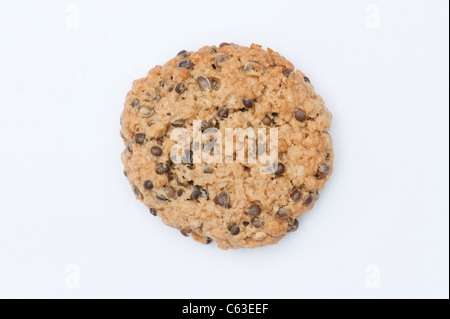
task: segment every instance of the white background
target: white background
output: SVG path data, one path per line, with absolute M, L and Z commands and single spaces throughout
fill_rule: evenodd
M 1 0 L 0 9 L 0 297 L 42 297 L 261 298 L 346 298 L 449 297 L 449 91 L 448 0 L 423 1 L 280 1 L 33 1 Z M 124 176 L 120 156 L 123 146 L 119 133 L 119 119 L 126 94 L 133 80 L 145 76 L 154 65 L 164 63 L 182 49 L 195 50 L 204 45 L 218 44 L 225 41 L 248 45 L 254 42 L 278 51 L 306 73 L 334 115 L 332 134 L 336 151 L 335 171 L 314 210 L 301 218 L 299 230 L 282 240 L 279 245 L 252 250 L 222 251 L 214 245 L 203 246 L 165 226 L 136 200 Z M 78 273 L 80 286 L 75 288 Z

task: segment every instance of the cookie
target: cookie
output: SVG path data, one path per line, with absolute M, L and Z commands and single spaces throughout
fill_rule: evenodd
M 220 249 L 250 248 L 274 244 L 298 227 L 298 218 L 313 207 L 333 169 L 333 152 L 332 141 L 328 132 L 333 115 L 325 108 L 322 98 L 316 94 L 309 79 L 286 59 L 270 49 L 264 50 L 258 45 L 252 44 L 250 48 L 233 44 L 223 43 L 219 46 L 206 46 L 195 52 L 182 51 L 163 66 L 155 66 L 146 77 L 135 81 L 127 95 L 121 121 L 121 133 L 125 147 L 122 156 L 126 176 L 136 197 L 147 206 L 151 214 L 160 217 L 165 224 L 180 230 L 181 234 L 205 244 L 215 241 Z M 256 149 L 250 146 L 254 133 L 248 133 L 246 143 L 237 143 L 237 137 L 231 137 L 231 152 L 224 152 L 214 161 L 195 158 L 194 154 L 213 154 L 220 143 L 226 144 L 227 129 L 265 129 L 267 139 L 271 128 L 278 133 L 277 164 L 271 167 L 267 161 L 250 161 L 250 155 L 268 153 L 271 145 L 259 141 Z M 177 129 L 190 134 L 184 145 L 188 144 L 189 150 L 174 148 L 180 144 L 173 136 Z M 246 155 L 244 162 L 236 160 L 241 149 Z M 215 138 L 204 134 L 212 129 L 218 134 Z M 177 154 L 182 161 L 175 161 L 171 154 Z M 263 166 L 274 168 L 264 172 Z M 195 137 L 196 132 L 201 135 L 200 140 Z

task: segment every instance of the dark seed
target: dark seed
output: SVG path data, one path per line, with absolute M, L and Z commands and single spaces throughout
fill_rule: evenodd
M 190 69 L 192 67 L 192 63 L 188 60 L 182 60 L 178 62 L 178 67 L 183 68 Z
M 257 218 L 252 219 L 252 223 L 251 221 L 252 225 L 256 228 L 259 228 L 263 226 L 263 222 L 259 219 Z
M 291 191 L 290 196 L 291 200 L 295 203 L 299 201 L 301 198 L 301 192 L 297 189 L 295 189 Z
M 213 90 L 218 90 L 220 87 L 220 80 L 217 78 L 211 78 L 210 80 L 211 86 Z
M 201 130 L 203 131 L 214 126 L 213 125 L 211 122 L 207 121 L 202 121 L 201 124 Z
M 157 197 L 155 198 L 161 201 L 167 201 L 168 199 L 164 196 L 160 194 L 158 194 L 154 197 Z
M 181 159 L 182 163 L 185 164 L 192 164 L 193 158 L 192 159 L 193 154 L 190 150 L 186 150 L 185 153 Z
M 304 206 L 310 206 L 314 201 L 314 197 L 312 193 L 309 193 L 305 199 L 303 203 Z
M 266 116 L 265 117 L 262 122 L 264 125 L 269 126 L 272 124 L 272 119 L 270 117 Z
M 177 194 L 180 198 L 184 193 L 184 190 L 180 189 L 181 190 L 178 190 Z
M 199 76 L 197 79 L 197 81 L 199 88 L 203 91 L 209 91 L 211 89 L 211 85 L 209 79 L 203 76 Z
M 299 109 L 297 109 L 294 113 L 294 115 L 296 119 L 297 120 L 301 122 L 303 122 L 307 120 L 307 116 L 305 112 L 303 110 Z
M 144 117 L 142 118 L 147 118 L 151 116 L 154 112 L 154 109 L 150 108 L 143 107 L 141 108 L 140 108 L 139 112 L 139 116 Z
M 328 152 L 327 151 L 325 159 L 326 157 L 327 161 L 331 156 L 332 155 Z
M 150 207 L 149 211 L 153 216 L 157 216 L 157 213 L 155 209 L 151 208 Z
M 215 60 L 217 64 L 219 64 L 225 61 L 228 57 L 228 55 L 224 53 L 221 53 L 217 54 L 217 55 Z
M 217 205 L 227 208 L 229 207 L 229 199 L 228 195 L 225 191 L 221 191 L 215 198 L 214 200 Z
M 278 163 L 277 166 L 277 168 L 275 172 L 275 175 L 279 176 L 283 174 L 285 172 L 285 168 L 284 164 L 280 163 Z
M 158 163 L 157 166 L 156 171 L 157 173 L 163 175 L 161 174 L 165 174 L 169 172 L 170 170 L 169 166 L 166 164 L 162 163 Z
M 125 177 L 128 177 L 128 173 L 124 170 L 124 172 L 123 172 Z
M 181 56 L 181 57 L 185 58 L 189 56 L 189 52 L 187 50 L 184 50 L 180 51 L 177 55 L 177 56 Z
M 213 242 L 213 239 L 209 237 L 207 237 L 206 240 L 206 244 L 209 244 Z
M 309 78 L 305 76 L 304 79 L 305 82 L 310 83 L 311 83 Z
M 239 226 L 235 223 L 231 223 L 233 224 L 230 224 L 228 228 L 232 236 L 239 234 L 240 230 Z
M 168 174 L 168 178 L 167 176 L 169 182 L 176 179 L 177 177 L 177 175 L 175 173 L 171 172 L 169 172 Z
M 217 52 L 217 49 L 214 47 L 212 47 L 211 50 L 211 54 L 213 54 Z
M 289 232 L 293 232 L 297 230 L 299 225 L 299 221 L 296 219 L 294 219 L 293 223 L 288 225 L 287 231 Z
M 154 186 L 152 182 L 152 181 L 149 180 L 144 183 L 144 188 L 147 190 L 152 190 Z
M 224 107 L 219 109 L 217 114 L 218 116 L 221 120 L 228 117 L 229 113 L 229 109 Z
M 327 164 L 323 164 L 319 166 L 319 172 L 326 174 L 327 174 L 331 171 L 331 167 Z
M 244 221 L 243 224 L 245 227 L 249 225 L 249 222 L 248 221 Z
M 244 106 L 247 108 L 252 108 L 254 103 L 253 104 L 253 100 L 247 97 L 245 97 L 242 101 Z
M 137 133 L 134 138 L 135 142 L 138 144 L 142 144 L 144 143 L 146 139 L 146 135 L 142 133 Z
M 220 44 L 219 47 L 222 48 L 226 46 L 229 46 L 230 44 L 226 42 L 224 42 Z
M 209 198 L 209 194 L 207 190 L 200 186 L 196 185 L 194 186 L 194 190 L 191 194 L 190 199 L 197 199 L 200 197 L 206 197 L 208 200 Z
M 261 207 L 259 205 L 255 204 L 254 204 L 250 206 L 247 212 L 250 216 L 255 217 L 259 216 L 261 212 Z
M 289 76 L 292 72 L 292 70 L 286 69 L 285 68 L 282 72 L 285 76 L 289 77 Z
M 316 178 L 321 179 L 323 179 L 330 173 L 331 169 L 330 165 L 326 164 L 321 164 L 318 169 L 317 173 L 316 174 Z
M 180 229 L 182 230 L 180 231 L 183 236 L 188 237 L 192 232 L 192 230 L 188 228 L 182 228 L 184 229 Z
M 138 199 L 142 199 L 143 197 L 143 195 L 142 194 L 137 186 L 134 186 L 133 191 L 135 195 Z
M 139 104 L 140 103 L 138 99 L 133 99 L 131 103 L 132 107 L 137 107 Z
M 172 198 L 174 198 L 176 193 L 176 190 L 171 186 L 166 186 L 164 189 L 166 193 L 167 197 Z
M 182 127 L 184 125 L 185 121 L 183 120 L 176 120 L 170 124 L 174 127 Z
M 243 69 L 246 71 L 254 71 L 256 70 L 255 66 L 252 65 L 247 63 L 247 65 L 246 63 Z
M 132 153 L 132 144 L 130 141 L 127 145 L 127 151 L 131 153 Z
M 209 201 L 209 193 L 205 188 L 201 187 L 200 187 L 201 196 L 204 197 L 206 197 Z
M 193 199 L 198 199 L 201 195 L 201 191 L 199 187 L 198 186 L 194 186 L 194 190 L 191 194 L 190 198 Z
M 163 137 L 158 137 L 156 140 L 158 145 L 161 146 L 163 145 Z
M 277 218 L 285 220 L 289 218 L 291 213 L 288 209 L 282 208 L 280 208 L 277 213 L 277 215 L 276 213 Z
M 213 173 L 213 169 L 210 165 L 206 164 L 205 163 L 204 169 L 204 173 L 208 174 L 212 174 Z
M 185 84 L 181 83 L 178 83 L 175 89 L 175 91 L 179 94 L 181 94 L 186 91 L 186 87 Z
M 162 154 L 163 150 L 158 146 L 153 146 L 151 149 L 151 153 L 156 156 L 160 156 Z

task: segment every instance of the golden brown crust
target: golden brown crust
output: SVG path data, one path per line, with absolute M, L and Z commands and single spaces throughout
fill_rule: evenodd
M 331 139 L 328 133 L 332 116 L 303 73 L 294 69 L 292 64 L 275 52 L 262 50 L 260 46 L 254 44 L 249 48 L 231 44 L 220 47 L 206 46 L 186 57 L 178 55 L 163 66 L 157 66 L 151 70 L 146 78 L 136 80 L 127 96 L 121 121 L 122 127 L 121 132 L 126 146 L 122 158 L 127 176 L 138 198 L 148 207 L 154 209 L 167 225 L 180 229 L 186 229 L 182 233 L 206 244 L 212 238 L 222 249 L 263 246 L 276 243 L 297 225 L 295 220 L 304 212 L 311 209 L 326 181 L 332 173 L 333 152 Z M 193 120 L 211 121 L 225 137 L 224 128 L 278 127 L 279 145 L 279 161 L 285 165 L 285 172 L 280 176 L 260 174 L 260 164 L 219 163 L 210 165 L 211 173 L 205 173 L 204 164 L 169 164 L 170 149 L 176 143 L 169 138 L 174 121 L 184 120 L 182 125 L 192 131 Z M 229 207 L 219 206 L 214 199 L 221 191 L 229 195 Z M 261 211 L 258 217 L 249 216 L 248 209 L 253 204 L 260 205 Z M 159 163 L 168 164 L 168 173 L 160 174 L 156 172 Z M 252 107 L 247 109 L 242 105 L 245 97 L 255 101 Z M 203 189 L 199 198 L 190 198 L 197 185 Z M 200 76 L 209 79 L 208 90 L 202 90 Z M 222 119 L 217 115 L 220 108 L 227 108 L 228 116 Z M 151 151 L 156 145 L 162 149 L 162 154 L 156 157 Z M 289 210 L 287 218 L 280 218 L 279 209 Z M 307 120 L 299 121 L 303 115 L 294 113 L 299 109 L 306 113 Z M 191 68 L 179 67 L 179 63 L 184 60 L 191 64 Z M 143 185 L 150 180 L 154 188 L 148 189 Z

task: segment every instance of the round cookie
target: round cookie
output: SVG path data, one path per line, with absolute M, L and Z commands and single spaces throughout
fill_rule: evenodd
M 316 95 L 309 79 L 282 56 L 269 49 L 265 51 L 258 45 L 252 44 L 250 48 L 223 42 L 219 47 L 207 45 L 196 52 L 182 51 L 163 66 L 157 66 L 150 71 L 146 78 L 136 80 L 127 96 L 121 120 L 121 133 L 125 146 L 122 156 L 126 175 L 137 198 L 149 208 L 151 214 L 161 217 L 164 223 L 180 230 L 182 234 L 205 244 L 215 241 L 221 249 L 248 247 L 252 248 L 276 243 L 288 233 L 298 229 L 298 218 L 306 211 L 311 209 L 332 172 L 333 155 L 332 140 L 328 133 L 332 117 L 320 96 Z M 201 131 L 207 128 L 217 128 L 225 137 L 225 128 L 278 128 L 278 167 L 273 174 L 261 174 L 261 163 L 192 163 L 192 152 L 186 154 L 187 160 L 183 163 L 173 163 L 170 158 L 170 152 L 176 142 L 169 137 L 176 128 L 185 128 L 192 133 L 194 120 L 201 120 Z M 194 141 L 192 148 L 204 147 L 207 142 L 197 146 Z

